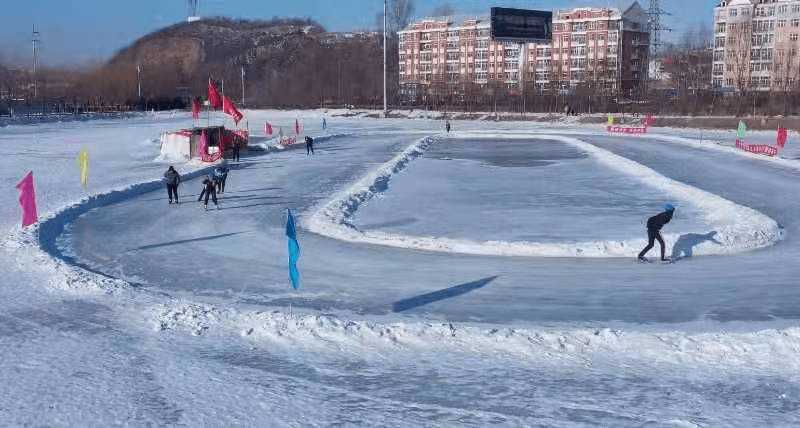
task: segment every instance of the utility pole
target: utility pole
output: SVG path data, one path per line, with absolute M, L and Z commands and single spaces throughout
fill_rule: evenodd
M 34 98 L 38 97 L 37 76 L 37 67 L 38 63 L 37 48 L 37 43 L 41 42 L 38 38 L 39 34 L 40 33 L 35 30 L 35 26 L 34 24 L 32 34 L 33 56 L 33 74 L 34 94 Z
M 242 99 L 241 103 L 243 108 L 245 104 L 245 69 L 243 64 L 241 67 L 242 91 Z
M 386 33 L 387 27 L 387 2 L 388 1 L 384 0 L 384 30 L 383 34 L 384 60 L 383 90 L 384 110 L 384 117 L 388 116 L 387 93 L 387 37 Z
M 141 93 L 141 72 L 142 68 L 141 65 L 137 64 L 137 79 L 138 93 L 138 97 L 140 100 L 142 96 Z

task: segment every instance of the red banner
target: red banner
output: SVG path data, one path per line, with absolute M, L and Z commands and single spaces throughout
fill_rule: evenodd
M 265 133 L 267 136 L 271 136 L 273 132 L 273 130 L 271 125 L 268 120 L 265 123 L 265 128 L 264 126 Z
M 300 128 L 299 119 L 296 119 L 295 125 L 296 135 L 299 136 L 300 132 Z
M 747 144 L 737 139 L 736 142 L 736 147 L 737 147 L 747 152 L 757 154 L 765 154 L 770 156 L 774 156 L 778 153 L 778 149 L 769 145 L 763 144 Z
M 785 128 L 780 128 L 778 129 L 777 138 L 777 146 L 780 148 L 784 148 L 785 145 L 788 137 L 787 134 L 787 129 Z
M 611 126 L 607 126 L 607 132 L 612 133 L 635 134 L 643 134 L 647 133 L 647 127 L 633 127 Z
M 224 156 L 224 138 L 219 143 L 218 152 L 211 154 L 208 153 L 208 148 L 206 136 L 205 129 L 203 129 L 199 146 L 198 147 L 198 155 L 202 161 L 207 162 L 214 162 L 220 159 Z
M 243 115 L 237 110 L 233 104 L 227 97 L 223 95 L 223 112 L 231 116 L 236 125 L 242 119 Z
M 208 92 L 208 96 L 209 102 L 214 110 L 222 109 L 223 105 L 223 102 L 217 89 L 215 83 L 211 80 L 209 80 Z

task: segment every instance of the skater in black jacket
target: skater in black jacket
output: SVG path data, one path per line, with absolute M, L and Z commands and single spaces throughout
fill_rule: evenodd
M 177 190 L 179 183 L 180 185 L 181 178 L 173 166 L 170 166 L 164 176 L 166 179 L 166 183 L 169 199 L 169 203 L 172 204 L 173 202 L 173 194 L 175 204 L 179 203 Z
M 665 211 L 649 218 L 647 222 L 648 241 L 648 245 L 639 253 L 638 258 L 641 261 L 645 261 L 644 255 L 654 246 L 655 239 L 659 242 L 661 251 L 661 261 L 668 261 L 665 257 L 665 244 L 659 230 L 672 219 L 674 212 L 674 208 L 671 204 L 665 205 Z
M 309 137 L 311 136 L 306 136 L 305 139 L 307 150 L 307 156 L 309 153 L 314 154 L 313 145 L 313 138 Z

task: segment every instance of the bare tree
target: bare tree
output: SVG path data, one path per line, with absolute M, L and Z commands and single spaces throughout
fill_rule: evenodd
M 448 3 L 439 6 L 435 8 L 431 11 L 431 16 L 452 16 L 455 12 L 454 8 Z
M 415 7 L 413 0 L 386 0 L 386 19 L 387 33 L 393 35 L 405 28 L 412 19 Z M 376 23 L 379 28 L 383 29 L 383 13 L 382 11 L 376 15 Z
M 748 22 L 738 23 L 739 26 L 738 31 L 728 32 L 729 35 L 725 42 L 726 58 L 726 68 L 731 67 L 727 72 L 735 87 L 740 93 L 739 113 L 741 113 L 742 103 L 749 91 L 751 83 L 750 59 L 751 41 L 751 26 Z

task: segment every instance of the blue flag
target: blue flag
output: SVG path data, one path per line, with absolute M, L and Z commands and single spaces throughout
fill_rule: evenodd
M 297 240 L 294 220 L 290 210 L 287 210 L 288 214 L 288 217 L 286 225 L 286 233 L 288 240 L 289 268 L 289 278 L 291 279 L 294 290 L 299 288 L 299 272 L 296 265 L 300 254 L 300 248 Z

